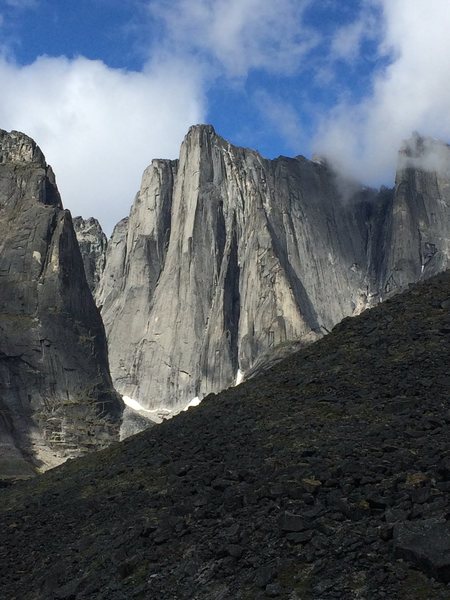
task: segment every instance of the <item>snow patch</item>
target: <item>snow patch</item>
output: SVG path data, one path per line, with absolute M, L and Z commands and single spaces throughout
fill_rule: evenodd
M 241 383 L 242 383 L 244 376 L 244 372 L 239 369 L 238 369 L 235 382 L 235 386 L 237 386 Z
M 199 405 L 201 402 L 201 401 L 198 396 L 197 396 L 190 401 L 183 410 L 183 411 L 187 411 L 190 407 L 194 407 Z
M 37 251 L 33 251 L 33 257 L 40 265 L 42 264 L 42 260 L 41 253 Z
M 152 410 L 146 409 L 136 400 L 127 396 L 123 396 L 123 400 L 126 405 L 127 406 L 132 409 L 136 411 L 151 413 L 155 413 L 159 411 L 156 409 Z

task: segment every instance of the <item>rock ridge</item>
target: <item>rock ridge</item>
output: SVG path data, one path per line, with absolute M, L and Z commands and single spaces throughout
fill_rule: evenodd
M 179 161 L 154 161 L 143 175 L 141 189 L 134 202 L 126 229 L 121 227 L 121 243 L 113 236 L 104 274 L 96 298 L 101 308 L 109 343 L 112 377 L 119 391 L 150 410 L 162 406 L 176 410 L 193 400 L 234 384 L 240 373 L 248 371 L 262 353 L 279 344 L 297 339 L 319 337 L 345 316 L 357 313 L 370 303 L 370 294 L 374 293 L 367 255 L 372 238 L 369 222 L 382 217 L 375 211 L 370 216 L 368 206 L 377 192 L 348 184 L 346 203 L 341 201 L 344 187 L 328 165 L 309 161 L 302 157 L 267 160 L 255 151 L 234 146 L 216 134 L 212 126 L 198 125 L 190 128 L 181 148 Z
M 355 315 L 415 282 L 447 269 L 450 264 L 450 148 L 441 142 L 416 135 L 406 141 L 399 154 L 395 188 L 371 189 L 340 176 L 327 161 L 302 157 L 265 159 L 255 150 L 233 146 L 208 125 L 191 126 L 183 142 L 178 161 L 154 160 L 145 172 L 128 220 L 113 237 L 106 263 L 106 269 L 96 295 L 109 340 L 112 378 L 120 392 L 147 409 L 164 408 L 174 412 L 208 394 L 226 388 L 264 366 L 262 357 L 277 353 L 292 344 L 318 339 L 346 316 Z
M 41 151 L 30 138 L 17 132 L 0 131 L 0 300 L 0 431 L 2 442 L 2 457 L 0 461 L 0 476 L 7 477 L 29 476 L 33 470 L 53 466 L 68 457 L 78 456 L 89 449 L 103 447 L 118 437 L 122 402 L 113 387 L 109 373 L 106 340 L 102 321 L 86 282 L 83 265 L 70 214 L 63 208 L 52 170 L 46 163 Z

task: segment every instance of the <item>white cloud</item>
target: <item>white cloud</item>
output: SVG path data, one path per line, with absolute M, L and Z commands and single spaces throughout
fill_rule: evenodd
M 377 23 L 375 15 L 373 11 L 373 3 L 365 1 L 362 4 L 362 9 L 358 18 L 354 21 L 346 25 L 339 28 L 334 34 L 331 45 L 331 56 L 333 60 L 339 59 L 351 62 L 357 59 L 360 55 L 362 42 L 366 39 L 375 39 L 377 30 Z
M 207 63 L 214 62 L 230 77 L 245 77 L 251 69 L 263 69 L 280 73 L 290 73 L 299 68 L 301 60 L 311 48 L 318 43 L 317 33 L 302 24 L 302 17 L 305 9 L 311 4 L 311 0 L 278 0 L 277 2 L 256 0 L 163 0 L 148 3 L 150 13 L 164 25 L 164 48 L 183 53 L 195 54 Z
M 35 139 L 54 168 L 65 207 L 70 209 L 73 215 L 97 216 L 108 233 L 120 218 L 128 214 L 134 193 L 138 190 L 142 171 L 154 157 L 177 158 L 180 143 L 189 126 L 204 119 L 203 99 L 197 73 L 174 61 L 152 66 L 141 73 L 124 71 L 108 68 L 104 63 L 80 58 L 74 59 L 41 57 L 29 66 L 19 66 L 5 59 L 0 59 L 0 79 L 2 91 L 0 99 L 0 126 L 4 129 L 21 130 Z
M 287 74 L 297 69 L 306 52 L 317 43 L 317 35 L 302 25 L 302 14 L 312 0 L 282 0 L 275 2 L 250 0 L 141 0 L 148 8 L 153 21 L 147 41 L 148 63 L 141 73 L 111 69 L 103 63 L 79 57 L 75 59 L 43 57 L 26 66 L 16 64 L 8 45 L 0 53 L 0 128 L 21 130 L 35 139 L 54 168 L 64 204 L 74 214 L 97 216 L 108 233 L 118 220 L 127 214 L 143 170 L 154 157 L 175 158 L 188 126 L 206 120 L 206 93 L 218 76 L 226 75 L 227 79 L 244 78 L 253 68 Z M 291 141 L 300 132 L 293 110 L 287 110 L 280 126 Z M 264 109 L 269 119 L 274 120 L 283 108 L 267 98 Z M 7 0 L 14 8 L 36 6 L 36 0 Z M 143 21 L 140 25 L 140 37 L 146 25 Z
M 390 65 L 374 74 L 373 88 L 366 99 L 355 106 L 342 101 L 324 120 L 316 142 L 316 149 L 330 157 L 336 163 L 358 178 L 373 183 L 392 182 L 397 153 L 403 139 L 409 137 L 414 130 L 445 139 L 450 139 L 450 85 L 448 77 L 450 70 L 450 13 L 447 0 L 380 0 L 376 0 L 383 11 L 383 19 L 379 24 L 382 39 L 378 52 L 392 56 Z

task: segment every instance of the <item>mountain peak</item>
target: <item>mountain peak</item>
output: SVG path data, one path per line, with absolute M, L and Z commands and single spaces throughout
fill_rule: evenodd
M 214 128 L 211 124 L 195 124 L 197 125 L 192 125 L 189 129 L 187 134 L 186 137 L 189 137 L 193 135 L 206 135 L 211 136 L 216 135 L 216 132 Z
M 399 152 L 399 169 L 411 168 L 415 168 L 429 172 L 435 172 L 448 175 L 450 171 L 450 146 L 444 142 L 435 138 L 427 136 L 423 136 L 415 131 L 410 138 L 404 141 Z
M 0 129 L 0 164 L 35 164 L 46 168 L 46 163 L 44 155 L 38 145 L 29 136 L 17 131 L 8 132 Z

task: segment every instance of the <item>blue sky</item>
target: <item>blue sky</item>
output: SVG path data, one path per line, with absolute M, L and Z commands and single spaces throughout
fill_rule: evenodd
M 343 171 L 369 184 L 393 184 L 396 154 L 403 139 L 416 130 L 448 140 L 450 136 L 450 87 L 448 83 L 450 56 L 448 0 L 170 0 L 0 0 L 0 129 L 19 129 L 36 139 L 55 171 L 65 206 L 75 214 L 98 216 L 108 233 L 116 221 L 127 214 L 144 168 L 155 157 L 175 158 L 189 125 L 199 122 L 213 123 L 217 132 L 236 144 L 255 148 L 265 156 L 324 154 Z

